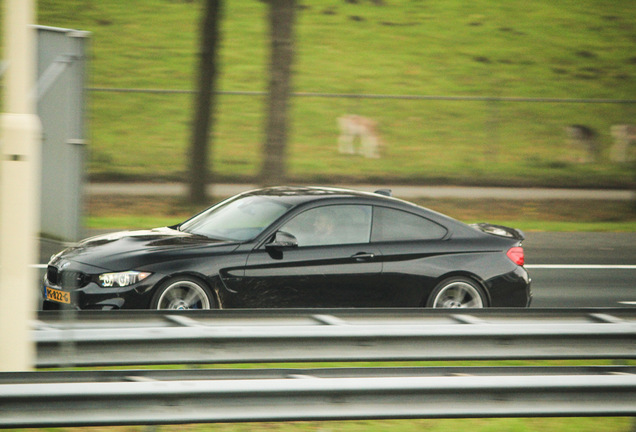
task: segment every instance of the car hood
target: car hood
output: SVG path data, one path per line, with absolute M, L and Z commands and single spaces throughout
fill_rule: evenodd
M 222 253 L 230 251 L 237 247 L 239 243 L 207 238 L 203 236 L 186 233 L 167 227 L 148 230 L 117 232 L 85 239 L 54 256 L 49 264 L 58 266 L 65 262 L 72 262 L 79 263 L 102 269 L 111 270 L 133 269 L 146 264 L 159 262 L 183 257 L 183 258 L 205 253 Z M 208 249 L 213 248 L 213 252 Z

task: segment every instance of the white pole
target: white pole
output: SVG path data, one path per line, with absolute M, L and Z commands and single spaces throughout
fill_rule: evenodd
M 5 76 L 4 89 L 5 97 L 4 110 L 0 122 L 2 129 L 0 172 L 0 371 L 30 370 L 35 363 L 35 348 L 30 336 L 29 325 L 35 314 L 36 271 L 29 266 L 37 261 L 37 236 L 39 220 L 39 184 L 41 127 L 36 112 L 35 89 L 36 75 L 36 31 L 32 26 L 35 22 L 35 0 L 5 0 L 4 26 L 5 54 L 8 67 Z

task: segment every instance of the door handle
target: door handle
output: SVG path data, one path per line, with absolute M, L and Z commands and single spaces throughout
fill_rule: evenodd
M 373 253 L 360 252 L 353 255 L 351 256 L 358 262 L 363 262 L 372 260 L 375 256 Z

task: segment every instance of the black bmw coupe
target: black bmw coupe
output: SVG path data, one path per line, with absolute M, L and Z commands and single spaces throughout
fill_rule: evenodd
M 333 188 L 296 187 L 275 187 L 246 192 L 223 201 L 178 225 L 149 230 L 120 232 L 86 239 L 52 257 L 49 263 L 42 290 L 43 310 L 67 307 L 82 309 L 204 309 L 221 308 L 434 307 L 441 308 L 528 307 L 531 301 L 530 279 L 524 267 L 523 235 L 519 230 L 488 224 L 468 225 L 436 212 L 389 196 L 388 190 L 369 193 Z

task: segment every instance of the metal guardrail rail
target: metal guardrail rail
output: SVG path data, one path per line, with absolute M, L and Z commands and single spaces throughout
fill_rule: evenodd
M 159 311 L 143 311 L 128 313 L 82 313 L 69 311 L 61 313 L 41 313 L 32 333 L 37 346 L 37 367 L 123 365 L 321 361 L 475 360 L 516 359 L 572 359 L 577 358 L 636 359 L 636 309 L 615 309 L 561 310 L 520 309 L 492 309 L 455 312 L 408 309 L 332 310 L 192 311 L 174 313 Z
M 367 378 L 390 377 L 486 376 L 499 375 L 505 376 L 556 375 L 567 375 L 588 376 L 636 374 L 636 365 L 605 365 L 601 366 L 504 366 L 500 367 L 486 366 L 423 366 L 375 367 L 266 368 L 202 368 L 172 369 L 130 369 L 62 370 L 26 372 L 0 372 L 0 385 L 13 384 L 98 383 L 142 381 L 151 382 L 222 380 L 249 380 L 320 378 Z
M 539 323 L 548 321 L 566 323 L 584 323 L 614 320 L 636 320 L 636 308 L 510 308 L 456 309 L 404 308 L 348 308 L 336 309 L 322 308 L 300 309 L 285 308 L 277 309 L 239 309 L 170 311 L 158 310 L 79 311 L 75 310 L 51 311 L 39 311 L 35 327 L 57 327 L 61 325 L 83 328 L 154 327 L 172 327 L 186 325 L 187 320 L 193 320 L 202 325 L 296 325 L 361 324 L 439 324 L 456 323 L 468 315 L 489 323 Z M 332 317 L 329 322 L 325 322 L 326 317 Z
M 275 369 L 114 370 L 0 373 L 0 424 L 1 428 L 219 422 L 407 418 L 589 416 L 636 416 L 636 366 L 538 367 L 454 367 Z M 93 313 L 70 311 L 40 314 L 32 332 L 38 348 L 38 367 L 177 363 L 212 363 L 350 360 L 564 359 L 571 358 L 636 359 L 636 309 L 539 310 L 499 309 L 460 311 L 370 309 L 314 310 L 191 311 L 175 313 L 152 311 Z
M 636 367 L 611 367 L 510 368 L 376 368 L 249 370 L 123 371 L 0 374 L 0 427 L 79 426 L 215 422 L 358 419 L 407 418 L 587 416 L 636 416 Z

